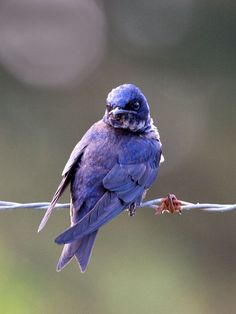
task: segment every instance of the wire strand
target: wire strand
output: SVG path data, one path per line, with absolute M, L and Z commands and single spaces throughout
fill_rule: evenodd
M 236 209 L 236 204 L 222 204 L 200 203 L 195 204 L 190 202 L 182 201 L 177 201 L 181 204 L 179 210 L 181 212 L 194 210 L 198 210 L 210 212 L 225 212 L 232 211 Z M 50 204 L 49 202 L 26 203 L 20 203 L 5 201 L 0 201 L 0 211 L 4 211 L 20 209 L 25 209 L 42 210 L 46 210 Z M 149 207 L 147 208 L 157 209 L 163 202 L 164 198 L 158 198 L 141 203 L 138 207 L 140 208 Z M 55 205 L 55 209 L 67 209 L 70 207 L 70 203 L 58 203 Z

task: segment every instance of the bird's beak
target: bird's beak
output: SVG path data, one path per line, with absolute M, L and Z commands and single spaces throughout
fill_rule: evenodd
M 109 115 L 113 115 L 111 116 L 116 117 L 117 115 L 124 114 L 133 113 L 131 114 L 136 114 L 136 113 L 135 111 L 127 110 L 122 109 L 118 107 L 115 108 L 109 112 Z

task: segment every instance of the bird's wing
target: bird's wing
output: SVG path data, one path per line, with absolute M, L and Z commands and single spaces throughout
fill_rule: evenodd
M 156 145 L 152 147 L 147 147 L 143 146 L 143 151 L 139 151 L 136 155 L 131 158 L 126 158 L 123 156 L 124 150 L 120 155 L 118 161 L 103 180 L 103 184 L 107 191 L 91 210 L 80 220 L 73 226 L 69 228 L 55 239 L 56 243 L 61 244 L 70 243 L 77 239 L 81 238 L 93 232 L 99 228 L 117 215 L 123 210 L 133 203 L 140 204 L 144 191 L 151 186 L 156 177 L 159 165 L 161 154 L 160 146 Z M 150 148 L 149 153 L 146 149 Z
M 106 223 L 121 212 L 125 207 L 124 203 L 118 198 L 116 194 L 111 192 L 107 191 L 90 211 L 79 221 L 73 226 L 69 228 L 57 237 L 54 241 L 58 244 L 64 244 L 73 242 L 75 240 L 82 238 L 87 235 L 99 229 L 99 227 Z
M 62 175 L 63 176 L 65 176 L 70 172 L 73 167 L 81 157 L 82 154 L 84 150 L 88 145 L 88 139 L 87 141 L 85 136 L 81 141 L 77 143 L 77 144 L 74 148 L 63 170 Z
M 57 189 L 49 206 L 39 226 L 38 231 L 39 232 L 43 229 L 47 222 L 52 212 L 52 211 L 56 204 L 58 200 L 67 187 L 71 180 L 71 176 L 73 168 L 78 165 L 79 162 L 87 145 L 86 141 L 82 139 L 75 147 L 71 154 L 69 159 L 64 169 L 62 174 L 63 176 L 62 180 Z
M 116 193 L 116 194 L 121 200 L 127 204 L 130 204 L 134 202 L 139 203 L 141 202 L 141 198 L 144 191 L 150 187 L 154 181 L 157 175 L 158 168 L 154 167 L 147 163 L 142 163 L 134 165 L 127 165 L 117 164 L 108 174 L 104 179 L 103 183 L 105 188 L 111 191 Z
M 144 191 L 150 187 L 154 181 L 157 175 L 161 157 L 161 145 L 159 141 L 153 140 L 150 141 L 140 140 L 134 144 L 132 142 L 124 148 L 119 156 L 118 162 L 103 180 L 104 187 L 109 190 L 116 193 L 121 200 L 128 204 L 135 202 L 138 204 L 142 200 L 138 198 L 141 197 Z

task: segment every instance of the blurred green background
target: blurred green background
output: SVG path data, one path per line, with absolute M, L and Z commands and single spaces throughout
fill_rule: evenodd
M 44 0 L 40 1 L 20 0 L 1 0 L 0 8 L 0 199 L 19 202 L 49 201 L 57 187 L 63 167 L 73 147 L 92 123 L 102 117 L 107 93 L 118 84 L 131 82 L 140 87 L 148 99 L 153 118 L 160 131 L 165 159 L 157 181 L 148 194 L 147 199 L 164 196 L 169 192 L 175 193 L 179 199 L 196 202 L 235 203 L 236 161 L 236 126 L 235 122 L 236 110 L 236 7 L 234 1 L 173 0 L 132 1 Z M 164 215 L 156 217 L 150 209 L 140 209 L 132 220 L 125 212 L 103 228 L 99 234 L 88 270 L 82 276 L 75 261 L 59 274 L 54 270 L 62 248 L 53 243 L 55 236 L 69 225 L 68 211 L 56 211 L 43 233 L 37 234 L 37 228 L 43 213 L 26 210 L 2 212 L 0 216 L 0 312 L 6 314 L 49 314 L 168 313 L 235 313 L 236 309 L 236 212 L 221 214 L 214 213 L 192 212 L 181 215 Z M 67 202 L 70 196 L 66 193 L 62 200 Z

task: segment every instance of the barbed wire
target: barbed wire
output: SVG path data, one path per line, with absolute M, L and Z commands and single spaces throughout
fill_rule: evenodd
M 159 198 L 144 202 L 143 202 L 137 207 L 142 208 L 147 207 L 155 210 L 156 214 L 160 214 L 164 212 L 177 212 L 181 213 L 186 211 L 197 210 L 205 211 L 210 212 L 226 212 L 231 211 L 236 209 L 236 204 L 223 204 L 201 203 L 193 203 L 179 200 L 172 194 L 168 194 L 168 196 L 163 198 Z M 25 209 L 42 210 L 46 210 L 50 204 L 49 202 L 24 203 L 20 203 L 4 201 L 0 201 L 0 211 L 4 211 L 21 209 Z M 70 208 L 70 203 L 58 203 L 55 205 L 55 209 L 66 209 Z

